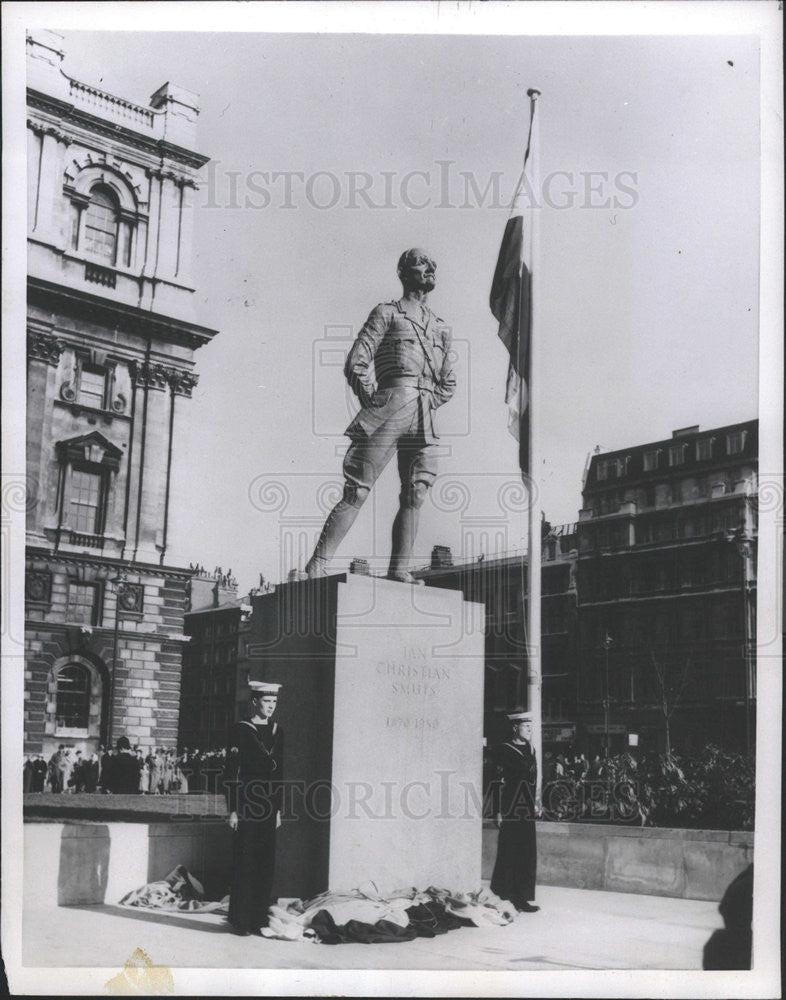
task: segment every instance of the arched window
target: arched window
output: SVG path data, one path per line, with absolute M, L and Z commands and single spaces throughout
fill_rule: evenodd
M 80 729 L 87 729 L 89 721 L 90 697 L 90 670 L 81 664 L 69 664 L 60 670 L 57 678 L 56 701 L 57 728 Z
M 84 250 L 102 259 L 108 264 L 114 264 L 116 260 L 119 209 L 114 194 L 105 186 L 95 186 L 91 192 L 90 201 L 85 212 L 84 235 Z

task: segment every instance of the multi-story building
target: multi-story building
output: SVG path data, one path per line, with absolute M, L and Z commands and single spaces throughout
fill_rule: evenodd
M 238 596 L 237 582 L 229 576 L 223 575 L 219 568 L 213 575 L 199 571 L 191 580 L 184 629 L 190 640 L 184 649 L 178 741 L 180 748 L 207 750 L 223 745 L 231 723 L 235 721 L 236 702 L 240 696 L 238 682 L 238 664 L 242 651 L 241 634 L 246 627 L 247 605 Z
M 195 384 L 194 353 L 217 333 L 195 322 L 190 261 L 196 178 L 207 158 L 196 151 L 197 95 L 166 82 L 145 107 L 81 83 L 62 72 L 61 36 L 36 29 L 27 38 L 28 214 L 28 311 L 25 752 L 49 752 L 61 742 L 91 750 L 124 734 L 139 745 L 174 745 L 177 736 L 185 601 L 190 570 L 168 564 L 173 512 L 169 498 L 177 434 Z
M 510 735 L 506 712 L 527 705 L 526 621 L 527 617 L 527 555 L 517 554 L 480 558 L 471 562 L 453 565 L 449 550 L 439 546 L 434 549 L 430 566 L 415 572 L 429 586 L 461 590 L 466 600 L 485 604 L 485 647 L 484 734 L 489 746 Z M 544 745 L 555 752 L 572 743 L 575 737 L 577 639 L 576 524 L 554 527 L 543 525 L 541 586 L 542 594 L 541 619 L 542 720 Z
M 755 420 L 705 431 L 696 426 L 676 430 L 669 439 L 593 456 L 587 471 L 579 523 L 578 600 L 580 640 L 578 721 L 585 740 L 599 748 L 605 741 L 608 728 L 612 750 L 623 748 L 634 733 L 642 747 L 665 749 L 668 738 L 682 749 L 696 749 L 711 741 L 742 747 L 753 745 L 755 690 L 754 638 L 755 630 L 758 424 Z
M 247 705 L 250 668 L 247 644 L 252 634 L 251 616 L 256 597 L 273 592 L 274 587 L 260 578 L 260 584 L 244 597 L 238 597 L 237 582 L 218 568 L 212 575 L 198 569 L 190 583 L 184 630 L 189 639 L 184 651 L 178 743 L 180 748 L 212 750 L 223 748 L 231 724 L 241 717 Z

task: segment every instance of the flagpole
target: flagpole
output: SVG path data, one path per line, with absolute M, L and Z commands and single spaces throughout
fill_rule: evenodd
M 527 488 L 529 495 L 528 513 L 527 622 L 528 667 L 527 672 L 528 708 L 532 715 L 532 743 L 537 759 L 536 802 L 539 808 L 542 798 L 542 775 L 543 771 L 541 699 L 542 680 L 541 655 L 541 535 L 539 476 L 541 464 L 538 429 L 540 382 L 537 369 L 540 326 L 538 320 L 540 282 L 539 227 L 540 177 L 537 102 L 541 92 L 534 88 L 527 91 L 530 102 L 530 128 L 529 151 L 532 158 L 531 171 L 531 191 L 535 201 L 530 232 L 531 289 L 530 308 L 530 331 L 527 380 L 528 404 L 529 463 Z

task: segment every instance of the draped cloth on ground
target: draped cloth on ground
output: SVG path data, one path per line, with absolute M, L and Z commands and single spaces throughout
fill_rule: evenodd
M 265 938 L 331 944 L 350 942 L 375 943 L 409 941 L 419 937 L 433 937 L 461 927 L 482 926 L 504 926 L 514 919 L 516 911 L 510 904 L 487 889 L 469 893 L 458 893 L 444 888 L 430 887 L 424 891 L 409 887 L 380 895 L 373 886 L 360 889 L 327 891 L 309 900 L 280 900 L 269 908 L 269 925 L 260 931 Z M 173 912 L 228 914 L 228 896 L 221 901 L 206 901 L 201 883 L 179 864 L 165 879 L 152 882 L 128 893 L 120 901 L 120 905 Z
M 262 931 L 263 936 L 287 940 L 319 940 L 325 943 L 359 942 L 375 943 L 411 940 L 417 937 L 432 937 L 463 926 L 502 926 L 512 921 L 516 913 L 512 906 L 486 889 L 470 893 L 456 893 L 446 889 L 431 887 L 423 891 L 408 887 L 385 895 L 359 889 L 324 893 L 310 900 L 281 901 L 271 907 L 269 926 Z
M 203 912 L 228 913 L 228 898 L 221 901 L 205 901 L 202 884 L 182 865 L 178 865 L 163 879 L 149 883 L 126 894 L 120 901 L 120 905 L 139 908 L 184 912 Z

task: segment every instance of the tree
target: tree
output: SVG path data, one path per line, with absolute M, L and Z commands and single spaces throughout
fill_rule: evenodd
M 677 654 L 670 655 L 668 650 L 664 650 L 659 658 L 652 650 L 650 654 L 657 682 L 659 695 L 659 707 L 664 720 L 666 747 L 666 754 L 670 757 L 672 753 L 671 744 L 671 719 L 676 709 L 683 700 L 690 673 L 692 659 L 690 655 L 681 656 Z

